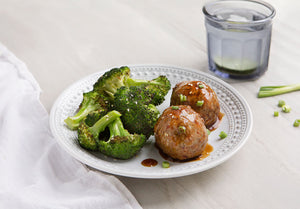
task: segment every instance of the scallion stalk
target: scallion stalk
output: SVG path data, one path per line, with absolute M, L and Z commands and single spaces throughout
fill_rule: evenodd
M 258 95 L 258 98 L 260 98 L 274 96 L 291 92 L 300 90 L 300 83 L 296 84 L 287 85 L 279 86 L 264 86 L 260 87 Z

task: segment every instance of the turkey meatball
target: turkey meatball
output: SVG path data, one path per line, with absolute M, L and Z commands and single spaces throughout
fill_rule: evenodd
M 220 106 L 216 94 L 211 87 L 204 82 L 200 81 L 184 81 L 177 84 L 173 89 L 171 99 L 171 105 L 189 105 L 198 113 L 199 113 L 204 120 L 205 126 L 208 128 L 212 127 L 217 120 L 220 114 Z
M 164 111 L 158 120 L 154 128 L 156 145 L 166 154 L 174 159 L 185 160 L 199 156 L 204 150 L 208 140 L 208 136 L 206 128 L 203 120 L 198 113 L 195 112 L 190 106 L 184 105 L 177 106 L 171 106 L 164 110 Z

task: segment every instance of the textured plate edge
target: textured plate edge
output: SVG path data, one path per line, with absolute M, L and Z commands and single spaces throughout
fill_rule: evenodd
M 215 76 L 199 70 L 184 67 L 168 65 L 160 64 L 136 64 L 138 65 L 128 64 L 129 68 L 137 68 L 141 67 L 154 68 L 171 68 L 186 71 L 203 75 L 203 76 L 216 81 L 220 83 L 234 93 L 243 105 L 247 114 L 247 119 L 248 125 L 246 130 L 245 135 L 239 144 L 230 152 L 225 155 L 221 159 L 217 160 L 212 163 L 203 166 L 199 168 L 195 168 L 183 173 L 165 173 L 160 176 L 160 175 L 147 174 L 143 173 L 143 175 L 136 175 L 131 173 L 125 172 L 120 172 L 113 169 L 106 168 L 104 169 L 99 168 L 99 166 L 87 161 L 85 158 L 81 158 L 76 155 L 75 152 L 68 148 L 62 143 L 58 139 L 59 137 L 55 129 L 53 126 L 53 122 L 56 108 L 59 102 L 65 93 L 74 86 L 90 77 L 103 74 L 104 73 L 111 68 L 99 71 L 88 75 L 73 83 L 62 92 L 55 101 L 51 109 L 50 114 L 49 122 L 51 131 L 54 137 L 60 146 L 69 154 L 74 158 L 80 162 L 87 165 L 92 167 L 100 171 L 115 175 L 127 177 L 149 179 L 161 179 L 181 177 L 194 174 L 199 173 L 217 166 L 226 161 L 239 151 L 244 145 L 250 136 L 252 130 L 253 124 L 253 117 L 252 112 L 249 105 L 244 97 L 232 86 L 221 79 Z

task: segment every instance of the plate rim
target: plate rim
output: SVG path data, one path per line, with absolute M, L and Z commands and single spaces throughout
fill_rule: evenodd
M 54 118 L 56 110 L 60 101 L 68 90 L 89 78 L 97 75 L 101 75 L 107 71 L 112 68 L 102 70 L 89 74 L 74 82 L 62 91 L 53 104 L 50 113 L 49 122 L 51 131 L 54 137 L 62 149 L 66 151 L 70 155 L 78 161 L 99 171 L 104 172 L 111 174 L 116 175 L 134 178 L 155 179 L 162 179 L 180 177 L 202 172 L 206 170 L 210 169 L 219 165 L 226 161 L 238 152 L 244 145 L 249 138 L 252 131 L 253 125 L 253 117 L 251 109 L 247 101 L 234 87 L 227 83 L 223 80 L 215 76 L 205 72 L 198 70 L 190 68 L 169 65 L 161 64 L 131 64 L 127 65 L 130 68 L 140 68 L 144 67 L 149 68 L 161 68 L 176 69 L 190 72 L 202 75 L 214 81 L 218 82 L 228 89 L 238 97 L 240 101 L 245 107 L 245 111 L 247 115 L 247 125 L 244 136 L 240 142 L 228 153 L 222 157 L 210 163 L 203 165 L 200 167 L 196 167 L 185 172 L 165 173 L 161 175 L 153 175 L 153 173 L 148 174 L 142 173 L 144 174 L 134 174 L 123 171 L 116 171 L 116 169 L 110 169 L 106 167 L 102 170 L 99 165 L 95 165 L 93 162 L 89 162 L 86 158 L 78 156 L 74 151 L 74 150 L 66 146 L 62 142 L 62 140 L 59 140 L 59 135 L 56 131 L 56 129 L 54 126 Z M 98 159 L 101 161 L 103 159 Z

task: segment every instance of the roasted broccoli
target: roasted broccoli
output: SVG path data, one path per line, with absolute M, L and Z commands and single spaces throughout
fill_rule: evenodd
M 119 68 L 115 68 L 103 74 L 97 81 L 93 86 L 93 90 L 89 92 L 83 94 L 83 100 L 79 106 L 79 110 L 74 116 L 66 118 L 65 122 L 70 129 L 74 130 L 78 128 L 80 121 L 92 111 L 100 109 L 108 110 L 110 106 L 110 103 L 115 92 L 119 87 L 124 86 L 124 80 L 130 76 L 130 69 L 127 67 L 123 67 Z
M 163 95 L 161 94 L 156 90 L 152 89 L 148 89 L 143 86 L 132 86 L 128 88 L 128 87 L 123 86 L 118 89 L 114 96 L 116 98 L 114 103 L 113 101 L 112 106 L 114 108 L 113 104 L 119 102 L 119 100 L 125 100 L 128 104 L 131 100 L 137 103 L 146 105 L 151 104 L 155 105 L 156 106 L 162 103 L 165 99 Z
M 145 96 L 151 91 L 140 86 L 138 87 L 129 87 L 131 88 L 125 87 L 119 88 L 115 95 L 113 104 L 113 108 L 118 111 L 122 114 L 122 121 L 126 129 L 131 133 L 144 134 L 147 138 L 153 134 L 153 129 L 156 122 L 160 114 L 159 110 L 154 106 L 156 105 L 151 104 L 151 100 Z
M 160 76 L 152 80 L 135 79 L 130 77 L 130 70 L 131 69 L 126 66 L 125 66 L 118 68 L 114 68 L 107 72 L 102 75 L 94 85 L 93 87 L 95 91 L 104 91 L 113 99 L 116 92 L 119 87 L 124 86 L 128 87 L 133 86 L 144 86 L 144 87 L 149 89 L 151 88 L 156 91 L 164 97 L 167 94 L 171 87 L 170 81 L 168 80 L 166 76 Z
M 130 70 L 128 67 L 124 66 L 125 67 L 115 68 L 111 69 L 111 70 L 104 73 L 97 81 L 93 86 L 94 91 L 105 91 L 112 99 L 114 94 L 117 90 L 119 88 L 126 85 L 126 81 L 130 76 Z
M 65 118 L 65 122 L 69 128 L 73 130 L 78 128 L 80 121 L 85 117 L 91 112 L 97 110 L 103 110 L 107 111 L 109 109 L 110 105 L 110 101 L 107 96 L 104 92 L 100 92 L 90 91 L 91 92 L 83 93 L 83 99 L 79 107 L 79 111 L 73 116 L 66 119 Z
M 134 156 L 143 146 L 146 140 L 145 136 L 141 134 L 131 134 L 125 129 L 124 128 L 122 122 L 120 118 L 118 118 L 108 125 L 110 133 L 110 137 L 108 141 L 100 140 L 99 143 L 99 150 L 104 154 L 115 158 L 122 159 L 128 159 Z
M 105 111 L 101 111 L 94 111 L 88 114 L 84 120 L 82 120 L 78 128 L 78 139 L 79 143 L 83 148 L 94 151 L 99 151 L 106 155 L 117 158 L 122 159 L 128 159 L 135 155 L 143 146 L 146 140 L 145 135 L 131 134 L 124 128 L 121 120 L 120 119 L 121 114 L 117 111 L 113 110 L 105 114 Z M 109 140 L 99 137 L 99 134 L 102 134 L 106 128 L 108 126 L 110 135 L 108 139 Z
M 98 150 L 99 138 L 99 134 L 104 131 L 108 124 L 112 122 L 117 118 L 121 116 L 119 112 L 114 110 L 107 113 L 103 110 L 97 110 L 99 111 L 94 111 L 90 113 L 86 116 L 86 118 L 81 121 L 77 131 L 78 131 L 78 140 L 80 145 L 85 148 L 89 150 L 96 151 Z
M 79 110 L 74 116 L 66 118 L 65 122 L 69 128 L 73 130 L 78 128 L 79 123 L 86 115 L 92 111 L 100 109 L 107 110 L 110 108 L 110 103 L 113 102 L 114 95 L 120 87 L 124 86 L 128 87 L 133 86 L 141 86 L 146 89 L 152 92 L 156 96 L 152 98 L 152 104 L 158 105 L 164 101 L 165 96 L 172 86 L 166 76 L 160 76 L 152 80 L 134 79 L 130 77 L 130 69 L 125 66 L 118 68 L 114 68 L 108 71 L 101 76 L 93 86 L 93 90 L 89 92 L 83 94 L 83 100 L 79 108 Z
M 83 99 L 79 107 L 79 111 L 73 116 L 66 118 L 65 122 L 69 128 L 73 130 L 77 129 L 81 120 L 85 117 L 91 112 L 95 110 L 108 110 L 110 107 L 110 102 L 112 101 L 113 95 L 119 87 L 124 86 L 124 82 L 130 75 L 130 69 L 127 67 L 123 67 L 119 68 L 115 68 L 103 74 L 97 81 L 93 86 L 93 90 L 89 92 L 83 94 Z
M 142 86 L 147 89 L 151 89 L 157 93 L 157 94 L 161 94 L 162 98 L 163 97 L 167 94 L 171 87 L 171 86 L 170 82 L 166 76 L 162 75 L 160 75 L 160 76 L 156 78 L 151 80 L 135 79 L 134 79 L 130 77 L 126 80 L 127 85 L 125 85 L 129 87 L 132 86 Z

